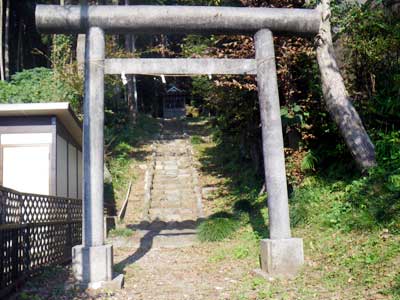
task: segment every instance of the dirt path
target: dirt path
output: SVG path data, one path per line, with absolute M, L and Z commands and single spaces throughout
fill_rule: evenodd
M 193 158 L 191 146 L 188 136 L 184 132 L 183 124 L 177 121 L 163 121 L 163 128 L 160 138 L 154 145 L 154 170 L 150 194 L 150 200 L 148 204 L 142 203 L 139 207 L 144 209 L 141 222 L 125 225 L 136 230 L 135 237 L 124 241 L 114 239 L 115 259 L 117 270 L 124 272 L 126 277 L 125 288 L 121 293 L 132 299 L 229 299 L 231 290 L 241 275 L 241 271 L 233 272 L 231 264 L 223 265 L 214 265 L 208 258 L 211 250 L 204 245 L 198 243 L 196 236 L 196 226 L 199 219 L 203 216 L 199 183 L 197 172 L 193 165 Z M 127 215 L 134 215 L 131 211 L 139 208 L 129 205 Z
M 344 232 L 310 224 L 293 228 L 294 236 L 304 237 L 306 262 L 303 270 L 298 277 L 291 280 L 258 277 L 254 271 L 259 265 L 259 240 L 267 232 L 266 221 L 267 212 L 264 203 L 254 205 L 250 213 L 241 215 L 241 225 L 232 235 L 220 242 L 199 243 L 196 238 L 196 224 L 201 214 L 197 194 L 200 181 L 202 188 L 202 205 L 207 215 L 231 209 L 233 203 L 246 199 L 248 190 L 246 184 L 239 187 L 245 191 L 238 194 L 236 182 L 232 187 L 232 175 L 223 172 L 222 165 L 230 163 L 230 157 L 220 160 L 221 152 L 217 151 L 217 144 L 211 140 L 204 122 L 200 120 L 188 120 L 186 129 L 180 123 L 164 122 L 164 130 L 155 143 L 142 145 L 136 149 L 141 154 L 133 186 L 125 222 L 126 226 L 135 229 L 133 235 L 128 238 L 115 238 L 107 240 L 114 245 L 114 272 L 125 274 L 125 287 L 121 290 L 82 290 L 73 278 L 70 266 L 57 266 L 44 270 L 41 275 L 29 279 L 14 296 L 13 300 L 139 300 L 152 299 L 159 300 L 204 299 L 208 300 L 321 299 L 397 299 L 398 291 L 398 237 L 384 232 Z M 150 166 L 154 166 L 151 189 L 143 184 L 149 176 Z M 197 166 L 200 176 L 198 180 L 192 166 Z M 371 259 L 379 258 L 376 263 L 365 263 Z M 185 129 L 193 136 L 189 139 L 184 133 Z M 191 140 L 196 151 L 192 156 Z M 386 259 L 381 260 L 378 254 Z
M 146 154 L 138 168 L 125 217 L 125 226 L 134 230 L 134 236 L 109 238 L 107 242 L 113 244 L 114 254 L 114 272 L 125 274 L 125 285 L 122 290 L 110 291 L 79 291 L 69 268 L 55 268 L 56 277 L 50 272 L 48 278 L 40 278 L 27 289 L 29 295 L 43 295 L 37 299 L 78 300 L 106 299 L 111 300 L 164 300 L 237 299 L 238 288 L 258 264 L 254 258 L 237 259 L 234 254 L 241 243 L 233 240 L 216 243 L 201 243 L 197 240 L 196 227 L 203 214 L 202 202 L 206 203 L 205 211 L 211 210 L 206 200 L 201 201 L 200 182 L 205 181 L 195 168 L 196 162 L 189 136 L 185 132 L 184 123 L 173 121 L 164 121 L 160 137 L 150 145 L 144 145 Z M 146 191 L 150 194 L 147 200 Z

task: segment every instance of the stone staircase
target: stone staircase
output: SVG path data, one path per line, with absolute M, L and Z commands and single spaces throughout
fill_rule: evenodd
M 163 127 L 160 137 L 153 145 L 153 153 L 152 157 L 154 161 L 150 165 L 148 183 L 144 184 L 147 186 L 148 199 L 144 198 L 144 202 L 148 202 L 143 205 L 144 209 L 141 222 L 137 225 L 131 226 L 138 230 L 139 235 L 142 245 L 146 244 L 148 246 L 151 242 L 151 248 L 176 247 L 188 246 L 197 242 L 196 233 L 196 228 L 198 220 L 203 217 L 201 202 L 201 196 L 197 172 L 193 165 L 193 161 L 192 148 L 188 137 L 184 132 L 183 126 L 181 122 L 177 120 L 164 120 Z

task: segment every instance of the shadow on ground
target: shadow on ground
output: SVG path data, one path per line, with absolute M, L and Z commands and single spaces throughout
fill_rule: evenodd
M 166 222 L 158 220 L 155 220 L 151 222 L 143 221 L 139 224 L 135 224 L 127 225 L 127 228 L 140 232 L 144 232 L 144 235 L 140 239 L 140 243 L 138 247 L 133 254 L 129 256 L 114 266 L 118 270 L 124 270 L 128 266 L 134 263 L 139 260 L 143 257 L 153 248 L 154 244 L 154 239 L 157 237 L 165 238 L 172 237 L 183 237 L 186 235 L 193 235 L 193 232 L 197 227 L 201 219 L 199 219 L 196 221 L 191 220 L 179 222 Z

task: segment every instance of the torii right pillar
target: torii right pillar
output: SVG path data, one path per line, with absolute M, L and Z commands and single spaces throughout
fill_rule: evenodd
M 268 198 L 269 228 L 269 239 L 263 239 L 261 242 L 261 269 L 272 276 L 292 276 L 296 274 L 304 262 L 303 243 L 302 239 L 291 237 L 287 188 L 282 127 L 277 79 L 273 38 L 272 32 L 267 29 L 262 29 L 255 34 L 255 44 L 257 67 L 257 81 L 262 130 L 263 152 L 266 187 Z

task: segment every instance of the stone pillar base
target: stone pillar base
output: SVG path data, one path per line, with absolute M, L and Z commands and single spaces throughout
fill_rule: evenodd
M 83 245 L 79 245 L 72 248 L 72 267 L 75 278 L 82 283 L 82 285 L 95 289 L 103 287 L 108 282 L 112 281 L 113 277 L 112 269 L 113 265 L 113 256 L 112 245 L 107 245 L 92 247 L 84 247 Z
M 293 277 L 299 270 L 304 263 L 303 242 L 301 238 L 290 238 L 288 239 L 265 239 L 261 240 L 261 255 L 260 259 L 261 265 L 261 270 L 270 276 Z

